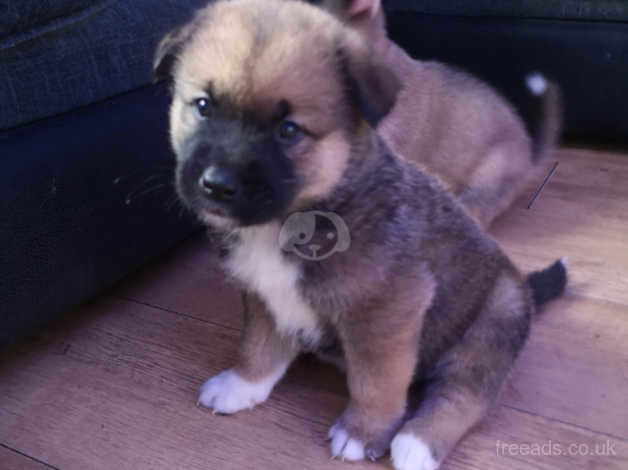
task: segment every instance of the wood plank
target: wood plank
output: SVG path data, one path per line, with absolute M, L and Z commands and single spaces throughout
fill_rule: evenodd
M 539 269 L 558 258 L 568 256 L 570 260 L 570 292 L 582 296 L 616 302 L 628 305 L 628 156 L 571 149 L 566 149 L 556 153 L 561 165 L 531 210 L 516 208 L 497 221 L 491 229 L 506 251 L 521 268 L 527 271 Z
M 336 393 L 336 407 L 326 408 L 324 417 L 311 408 L 318 405 L 312 401 L 309 386 L 294 387 L 290 379 L 278 388 L 279 393 L 257 412 L 243 413 L 232 419 L 216 416 L 195 406 L 198 387 L 206 378 L 231 364 L 238 343 L 237 332 L 127 302 L 112 301 L 98 304 L 80 313 L 72 328 L 46 332 L 40 340 L 25 344 L 4 356 L 0 370 L 0 441 L 16 447 L 27 449 L 30 453 L 61 468 L 223 468 L 273 468 L 277 459 L 292 469 L 307 461 L 305 468 L 315 468 L 319 462 L 329 462 L 325 437 L 329 423 L 341 410 L 344 399 Z M 316 397 L 325 402 L 330 393 L 322 387 Z M 248 449 L 256 449 L 257 459 L 252 459 Z
M 492 411 L 487 419 L 463 440 L 442 469 L 545 469 L 585 469 L 626 468 L 628 461 L 627 455 L 628 445 L 625 441 L 618 440 L 549 420 L 519 412 L 503 407 L 498 407 Z M 552 448 L 552 455 L 531 455 L 547 451 L 543 446 Z M 612 447 L 612 451 L 604 453 L 603 449 Z
M 624 306 L 612 303 L 569 296 L 547 306 L 534 323 L 529 341 L 521 355 L 502 396 L 502 403 L 547 417 L 577 424 L 603 432 L 628 439 L 628 408 L 626 399 L 628 387 L 628 314 Z
M 47 466 L 12 450 L 6 448 L 0 445 L 0 467 L 3 470 L 49 470 L 54 467 Z
M 121 282 L 114 292 L 115 296 L 134 300 L 166 309 L 183 313 L 208 321 L 224 325 L 241 327 L 243 309 L 240 294 L 240 287 L 227 279 L 221 267 L 217 251 L 205 233 L 201 233 L 144 268 L 130 278 Z
M 203 380 L 231 363 L 237 346 L 237 331 L 124 301 L 104 300 L 85 308 L 68 324 L 49 329 L 36 338 L 3 352 L 0 364 L 0 440 L 65 470 L 90 468 L 147 469 L 196 468 L 255 469 L 263 468 L 286 469 L 390 468 L 389 463 L 351 465 L 330 461 L 325 437 L 328 427 L 344 407 L 346 392 L 342 376 L 325 366 L 307 360 L 296 365 L 267 403 L 254 410 L 231 417 L 219 417 L 194 406 L 198 387 Z M 504 468 L 625 468 L 628 451 L 625 440 L 610 438 L 617 455 L 607 458 L 592 456 L 543 456 L 497 455 L 496 440 L 513 444 L 543 444 L 549 439 L 565 447 L 572 443 L 586 444 L 593 448 L 608 438 L 594 432 L 501 407 L 475 432 L 466 439 L 443 469 Z

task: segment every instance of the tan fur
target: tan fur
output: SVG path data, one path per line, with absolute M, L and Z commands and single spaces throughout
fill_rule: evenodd
M 338 423 L 353 435 L 370 444 L 373 455 L 382 455 L 386 451 L 391 438 L 397 430 L 406 411 L 408 388 L 413 378 L 419 355 L 419 334 L 423 324 L 424 314 L 433 299 L 436 283 L 428 269 L 421 269 L 420 280 L 413 276 L 402 279 L 380 304 L 370 305 L 367 312 L 361 310 L 360 315 L 351 315 L 339 322 L 339 336 L 345 348 L 350 401 Z
M 290 363 L 297 356 L 299 349 L 291 337 L 278 334 L 275 323 L 267 310 L 265 305 L 255 294 L 249 293 L 245 299 L 245 326 L 242 337 L 239 359 L 234 369 L 244 379 L 253 382 L 260 381 L 271 375 L 277 370 Z
M 463 72 L 440 63 L 415 60 L 388 38 L 380 0 L 325 0 L 326 7 L 365 37 L 374 46 L 374 54 L 378 61 L 392 70 L 400 77 L 403 85 L 395 107 L 377 129 L 398 154 L 425 167 L 430 173 L 439 178 L 445 187 L 458 197 L 470 214 L 485 227 L 512 204 L 531 180 L 537 178 L 546 170 L 548 153 L 536 163 L 533 158 L 531 140 L 521 120 L 509 103 L 487 84 Z M 550 116 L 551 137 L 546 145 L 553 146 L 560 126 L 558 116 Z
M 303 157 L 303 164 L 300 171 L 303 178 L 307 177 L 308 184 L 301 192 L 297 200 L 314 200 L 330 193 L 333 188 L 337 185 L 345 171 L 350 155 L 350 144 L 341 132 L 332 132 L 313 148 L 310 152 L 304 153 Z
M 534 176 L 530 140 L 521 121 L 507 104 L 487 86 L 472 78 L 437 63 L 423 63 L 410 59 L 397 45 L 391 45 L 383 60 L 395 70 L 402 70 L 404 84 L 395 107 L 378 128 L 398 154 L 422 165 L 441 180 L 446 188 L 458 196 L 471 215 L 485 227 L 497 216 L 512 204 L 530 177 Z

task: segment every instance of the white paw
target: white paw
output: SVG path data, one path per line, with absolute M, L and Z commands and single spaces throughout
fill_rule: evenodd
M 249 409 L 266 400 L 277 380 L 272 380 L 268 379 L 253 383 L 243 379 L 237 373 L 232 370 L 226 370 L 211 378 L 202 385 L 197 403 L 212 409 L 216 413 L 232 414 L 244 409 Z
M 395 470 L 435 470 L 439 467 L 439 463 L 434 459 L 428 445 L 421 439 L 409 433 L 402 433 L 396 435 L 391 444 L 391 457 Z
M 346 430 L 342 426 L 334 425 L 329 432 L 329 437 L 331 440 L 331 450 L 333 458 L 341 458 L 342 460 L 355 461 L 365 460 L 365 450 L 364 445 L 360 440 L 350 437 Z

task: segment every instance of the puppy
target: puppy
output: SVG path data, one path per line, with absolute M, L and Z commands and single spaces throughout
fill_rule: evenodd
M 376 128 L 396 153 L 423 166 L 454 194 L 472 216 L 484 227 L 488 227 L 494 219 L 512 204 L 531 180 L 537 178 L 545 171 L 561 127 L 561 105 L 558 87 L 538 74 L 528 76 L 528 87 L 537 108 L 538 119 L 533 136 L 529 136 L 522 121 L 509 103 L 487 84 L 464 72 L 441 63 L 414 60 L 387 37 L 384 13 L 379 0 L 312 0 L 320 4 L 362 35 L 373 46 L 376 62 L 389 68 L 401 79 L 402 85 L 399 98 L 389 115 Z
M 217 412 L 231 414 L 263 402 L 300 352 L 314 352 L 346 369 L 350 397 L 347 407 L 330 430 L 332 455 L 348 460 L 377 459 L 390 449 L 395 469 L 429 470 L 437 467 L 467 430 L 480 420 L 495 399 L 527 337 L 535 306 L 560 294 L 565 287 L 565 268 L 560 262 L 527 281 L 465 211 L 436 180 L 405 159 L 396 157 L 374 130 L 394 105 L 401 84 L 394 75 L 372 59 L 360 36 L 324 10 L 296 0 L 219 0 L 202 9 L 191 23 L 168 35 L 158 47 L 154 68 L 156 78 L 171 79 L 173 97 L 170 118 L 172 144 L 177 158 L 176 184 L 181 200 L 218 234 L 227 250 L 225 269 L 247 289 L 246 318 L 239 358 L 233 367 L 208 380 L 201 388 L 199 403 Z M 421 384 L 424 390 L 418 407 L 407 406 L 411 384 Z

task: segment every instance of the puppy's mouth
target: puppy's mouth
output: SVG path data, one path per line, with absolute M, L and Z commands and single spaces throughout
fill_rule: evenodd
M 229 215 L 227 210 L 223 208 L 217 207 L 215 208 L 211 208 L 202 210 L 201 213 L 201 217 L 212 217 L 227 218 L 231 218 Z
M 201 222 L 212 227 L 219 229 L 232 229 L 240 225 L 237 220 L 230 216 L 226 210 L 219 208 L 214 209 L 206 209 L 198 211 L 197 215 Z

